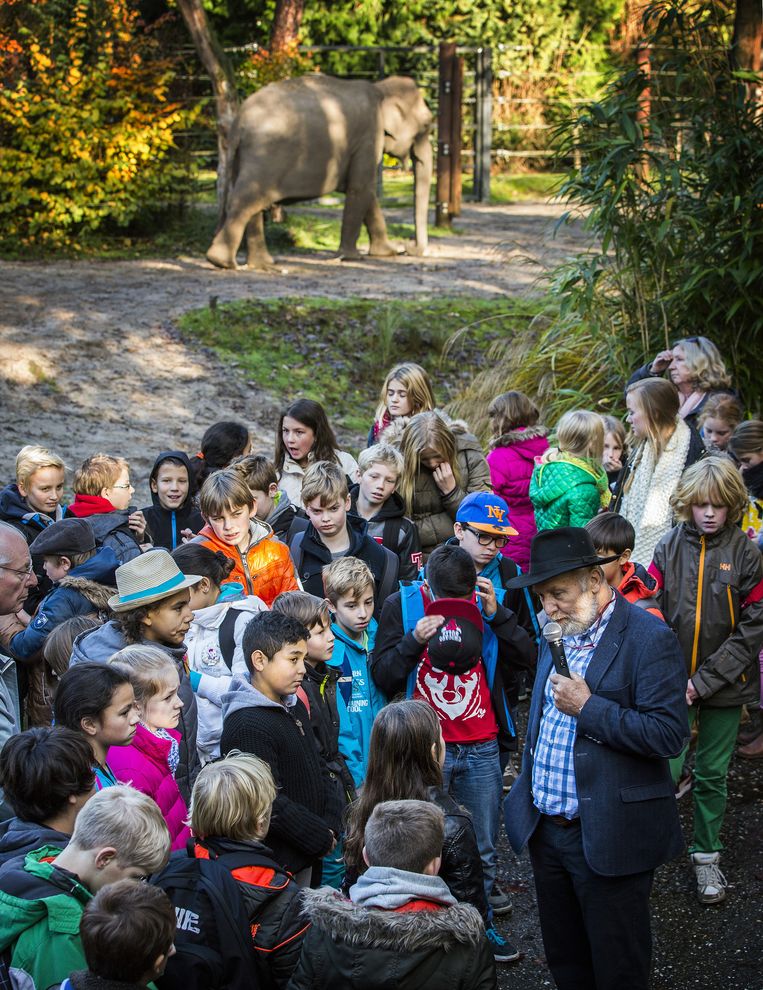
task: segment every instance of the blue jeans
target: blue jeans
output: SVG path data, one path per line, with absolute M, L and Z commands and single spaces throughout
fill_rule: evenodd
M 446 754 L 443 772 L 443 785 L 455 800 L 470 812 L 474 827 L 479 851 L 482 862 L 486 898 L 491 895 L 496 873 L 496 856 L 495 849 L 498 835 L 502 789 L 502 778 L 497 740 L 465 744 L 446 744 Z

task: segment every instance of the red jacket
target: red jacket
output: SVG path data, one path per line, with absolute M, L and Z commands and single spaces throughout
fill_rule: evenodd
M 623 579 L 617 590 L 631 603 L 651 599 L 655 599 L 659 589 L 656 581 L 642 568 L 629 560 L 623 568 Z M 645 610 L 664 621 L 664 617 L 655 600 L 653 605 L 645 606 Z M 643 576 L 639 575 L 639 570 Z

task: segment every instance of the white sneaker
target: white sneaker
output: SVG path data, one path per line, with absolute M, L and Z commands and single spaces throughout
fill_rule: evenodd
M 700 903 L 707 904 L 719 903 L 725 899 L 727 882 L 719 867 L 720 853 L 691 853 L 691 860 L 695 871 L 697 883 L 697 896 Z

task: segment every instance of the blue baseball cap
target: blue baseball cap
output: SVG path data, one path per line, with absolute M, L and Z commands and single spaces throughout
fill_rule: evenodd
M 489 492 L 476 492 L 466 496 L 459 506 L 456 517 L 457 522 L 487 533 L 506 536 L 518 535 L 517 531 L 510 525 L 508 504 L 501 497 Z

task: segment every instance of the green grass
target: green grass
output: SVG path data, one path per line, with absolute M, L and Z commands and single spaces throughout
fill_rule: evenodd
M 545 306 L 543 300 L 474 299 L 455 297 L 394 302 L 354 299 L 340 301 L 318 298 L 241 301 L 186 313 L 178 322 L 182 334 L 214 349 L 223 360 L 235 361 L 241 374 L 274 392 L 285 403 L 301 396 L 317 399 L 328 409 L 335 427 L 359 442 L 369 427 L 386 370 L 397 361 L 410 360 L 422 364 L 432 376 L 439 405 L 451 403 L 484 365 L 490 345 L 509 334 L 522 333 L 530 319 Z

